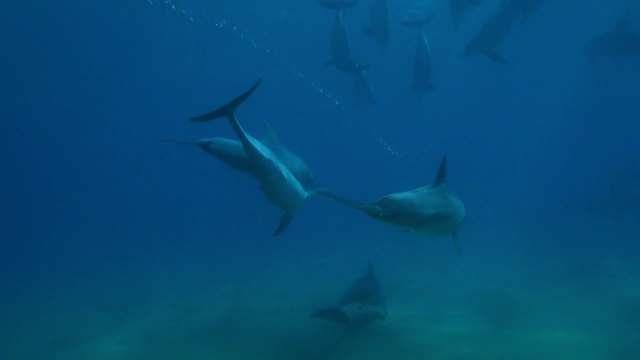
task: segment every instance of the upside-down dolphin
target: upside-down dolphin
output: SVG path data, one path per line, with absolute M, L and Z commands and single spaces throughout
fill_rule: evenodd
M 253 177 L 258 178 L 257 171 L 253 167 L 245 151 L 241 142 L 229 139 L 216 137 L 214 138 L 205 138 L 194 140 L 181 141 L 181 140 L 162 139 L 162 141 L 178 144 L 195 145 L 217 158 L 229 166 L 239 171 L 244 172 Z M 269 123 L 263 120 L 266 131 L 266 137 L 261 140 L 264 145 L 268 147 L 291 172 L 303 186 L 307 190 L 313 189 L 314 185 L 314 178 L 310 169 L 306 163 L 296 155 L 283 146 Z
M 381 282 L 374 273 L 371 261 L 369 261 L 365 275 L 352 282 L 343 293 L 335 305 L 321 309 L 313 313 L 311 317 L 316 318 L 320 318 L 344 324 L 349 326 L 355 317 L 349 317 L 343 308 L 353 304 L 359 305 L 360 310 L 366 306 L 375 307 L 382 307 L 384 314 L 376 313 L 368 313 L 362 317 L 357 317 L 362 321 L 372 321 L 376 319 L 384 319 L 386 313 L 385 298 Z
M 350 72 L 365 70 L 371 66 L 369 63 L 364 65 L 356 63 L 351 56 L 351 49 L 349 35 L 343 17 L 342 13 L 339 9 L 336 13 L 336 16 L 332 30 L 331 45 L 331 59 L 324 64 L 328 65 L 332 65 L 340 70 Z
M 519 0 L 509 0 L 506 4 L 501 7 L 497 14 L 490 19 L 479 31 L 471 41 L 467 45 L 465 51 L 466 56 L 477 54 L 481 54 L 486 56 L 492 60 L 501 63 L 507 63 L 506 59 L 496 51 L 496 47 L 503 39 L 522 14 L 523 10 L 523 3 Z
M 199 116 L 190 118 L 191 121 L 200 122 L 218 119 L 223 117 L 228 119 L 234 131 L 238 137 L 250 163 L 250 167 L 254 169 L 262 189 L 269 200 L 278 207 L 285 211 L 274 234 L 279 235 L 287 228 L 295 212 L 310 195 L 290 170 L 278 157 L 274 152 L 262 143 L 244 131 L 235 115 L 236 108 L 249 98 L 262 81 L 260 78 L 252 87 L 225 105 L 212 112 Z
M 612 31 L 601 34 L 595 37 L 585 44 L 584 51 L 592 62 L 597 57 L 603 57 L 610 58 L 615 60 L 621 56 L 627 56 L 636 53 L 640 53 L 640 35 L 628 32 L 629 15 L 629 10 L 626 10 L 620 17 Z
M 457 232 L 465 217 L 465 208 L 458 196 L 445 186 L 447 159 L 445 155 L 442 159 L 435 181 L 430 185 L 399 193 L 387 195 L 369 205 L 360 204 L 335 195 L 327 190 L 318 190 L 317 192 L 347 206 L 360 210 L 373 218 L 410 231 L 436 235 L 452 235 L 457 254 L 460 254 L 460 247 Z
M 388 0 L 370 0 L 369 24 L 363 28 L 364 35 L 365 34 L 373 37 L 382 48 L 386 46 L 389 36 L 389 11 Z

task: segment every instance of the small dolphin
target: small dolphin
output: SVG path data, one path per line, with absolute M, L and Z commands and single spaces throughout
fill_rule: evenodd
M 364 64 L 366 65 L 359 64 L 352 60 L 349 36 L 341 11 L 336 11 L 336 17 L 332 31 L 331 44 L 331 60 L 324 63 L 327 65 L 332 65 L 340 70 L 350 72 L 355 72 L 365 70 L 371 66 L 370 64 Z
M 384 308 L 384 297 L 380 280 L 376 276 L 373 270 L 371 261 L 369 261 L 365 275 L 352 282 L 344 292 L 334 307 L 341 309 L 352 304 L 358 304 L 361 308 L 365 306 L 372 306 L 370 307 L 381 306 Z
M 488 21 L 479 31 L 476 35 L 467 45 L 465 51 L 465 56 L 480 54 L 484 55 L 496 62 L 503 63 L 507 62 L 503 56 L 494 49 L 503 39 L 521 15 L 523 8 L 520 0 L 510 0 L 499 10 L 497 14 Z
M 353 79 L 353 86 L 354 92 L 356 99 L 356 104 L 361 105 L 371 105 L 376 103 L 376 99 L 366 71 L 362 70 L 360 71 L 356 71 L 352 73 Z
M 628 32 L 629 10 L 626 10 L 620 17 L 617 22 L 613 31 L 603 33 L 595 37 L 585 44 L 584 51 L 592 62 L 597 57 L 603 57 L 610 58 L 615 60 L 621 56 L 625 56 L 640 53 L 640 35 Z
M 369 205 L 360 204 L 337 196 L 326 190 L 320 190 L 316 192 L 348 206 L 359 210 L 376 219 L 411 231 L 436 235 L 453 235 L 454 243 L 457 254 L 460 254 L 460 247 L 457 232 L 465 217 L 465 209 L 463 204 L 456 194 L 446 188 L 445 184 L 447 160 L 446 155 L 441 162 L 438 173 L 433 184 L 408 191 L 388 195 Z
M 335 10 L 342 10 L 350 8 L 356 5 L 359 1 L 360 0 L 317 0 L 318 3 L 324 7 Z
M 427 91 L 434 88 L 432 77 L 432 68 L 430 47 L 425 33 L 421 30 L 420 30 L 416 48 L 414 63 L 413 80 L 411 87 L 414 92 L 419 95 L 423 94 Z
M 459 29 L 460 23 L 465 14 L 469 11 L 468 10 L 481 4 L 485 0 L 448 0 L 451 8 L 451 12 L 453 20 L 453 25 L 455 30 Z
M 245 132 L 235 115 L 236 108 L 250 97 L 263 79 L 259 79 L 252 87 L 225 105 L 212 112 L 199 116 L 190 118 L 191 121 L 200 122 L 213 120 L 224 117 L 228 119 L 234 131 L 238 137 L 260 183 L 262 189 L 269 200 L 285 212 L 274 235 L 279 235 L 286 229 L 292 219 L 294 213 L 310 195 L 292 173 L 270 149 L 252 136 Z
M 369 21 L 367 26 L 363 28 L 364 35 L 365 34 L 373 37 L 382 48 L 386 46 L 389 36 L 389 15 L 388 0 L 371 0 L 370 4 Z
M 231 167 L 239 171 L 244 172 L 253 177 L 258 178 L 257 172 L 252 166 L 241 142 L 234 140 L 223 138 L 203 138 L 198 140 L 185 141 L 166 139 L 162 139 L 162 141 L 178 144 L 196 145 L 206 152 L 212 155 Z M 314 177 L 308 165 L 301 159 L 283 146 L 269 123 L 263 120 L 266 131 L 266 137 L 260 141 L 270 149 L 298 180 L 306 190 L 311 190 L 314 186 Z

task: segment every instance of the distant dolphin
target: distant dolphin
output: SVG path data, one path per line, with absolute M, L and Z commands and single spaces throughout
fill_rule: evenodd
M 466 56 L 477 54 L 481 54 L 486 56 L 492 60 L 501 63 L 507 62 L 503 56 L 494 49 L 503 39 L 522 14 L 522 3 L 518 0 L 510 0 L 482 27 L 476 35 L 467 45 L 465 51 Z
M 411 87 L 416 94 L 421 95 L 434 87 L 432 79 L 432 67 L 430 47 L 426 35 L 421 28 L 432 21 L 435 15 L 434 11 L 420 15 L 405 16 L 400 19 L 401 24 L 407 27 L 418 29 L 418 34 L 416 48 L 414 59 L 413 80 Z
M 353 7 L 354 6 L 360 1 L 358 0 L 317 0 L 318 3 L 324 7 L 331 9 L 338 10 L 342 10 Z
M 592 62 L 597 57 L 603 57 L 610 58 L 615 60 L 621 56 L 626 56 L 640 53 L 640 35 L 628 32 L 629 10 L 626 10 L 620 17 L 617 22 L 613 31 L 603 33 L 593 38 L 584 46 L 584 51 Z
M 453 235 L 456 252 L 460 255 L 460 247 L 457 232 L 465 217 L 465 209 L 461 200 L 445 186 L 447 159 L 445 155 L 441 162 L 438 173 L 433 184 L 412 190 L 388 195 L 369 205 L 360 204 L 337 196 L 326 190 L 319 190 L 318 193 L 335 200 L 345 205 L 359 210 L 376 219 L 410 231 L 438 235 Z
M 448 0 L 451 8 L 451 12 L 453 20 L 454 29 L 459 29 L 460 23 L 463 17 L 468 11 L 470 8 L 475 7 L 481 4 L 485 0 Z
M 244 131 L 235 115 L 236 108 L 251 96 L 263 79 L 259 79 L 252 87 L 225 105 L 212 112 L 199 116 L 190 118 L 191 121 L 200 122 L 213 120 L 223 117 L 227 118 L 243 146 L 251 165 L 255 170 L 262 189 L 269 200 L 285 212 L 274 234 L 279 235 L 286 229 L 292 219 L 294 213 L 310 195 L 291 172 L 268 147 Z
M 376 103 L 376 99 L 366 71 L 362 70 L 360 71 L 356 71 L 352 73 L 353 79 L 353 87 L 356 99 L 356 105 L 371 105 Z
M 236 170 L 246 173 L 253 177 L 258 178 L 257 170 L 253 168 L 241 142 L 224 138 L 203 138 L 195 140 L 187 141 L 164 139 L 162 141 L 173 143 L 195 145 L 217 158 Z M 298 180 L 306 190 L 311 190 L 314 186 L 314 178 L 310 169 L 304 161 L 284 147 L 281 144 L 277 136 L 268 122 L 263 121 L 266 129 L 267 135 L 261 142 L 270 149 Z
M 369 21 L 367 26 L 363 28 L 363 32 L 367 35 L 372 36 L 378 43 L 381 47 L 385 47 L 389 37 L 389 15 L 388 0 L 370 0 L 370 4 Z
M 336 11 L 336 17 L 332 31 L 331 44 L 331 60 L 324 63 L 327 65 L 332 65 L 340 70 L 350 72 L 355 72 L 365 70 L 371 66 L 370 64 L 363 65 L 359 64 L 352 60 L 350 42 L 348 32 L 341 11 Z
M 355 319 L 358 324 L 367 323 L 377 319 L 384 319 L 387 311 L 384 303 L 385 300 L 381 283 L 374 273 L 371 260 L 368 263 L 366 274 L 352 282 L 343 293 L 339 300 L 335 305 L 321 309 L 313 313 L 311 317 L 324 319 L 348 325 Z M 343 309 L 352 304 L 359 305 L 360 309 L 366 306 L 375 307 L 382 307 L 385 313 L 377 313 L 359 314 L 363 316 L 356 316 L 351 319 Z

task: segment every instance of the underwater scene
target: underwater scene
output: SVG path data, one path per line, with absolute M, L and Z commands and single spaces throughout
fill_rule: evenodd
M 640 3 L 636 0 L 149 0 L 111 1 L 35 0 L 0 3 L 2 34 L 0 121 L 0 315 L 0 360 L 231 359 L 436 359 L 441 360 L 518 359 L 640 359 Z

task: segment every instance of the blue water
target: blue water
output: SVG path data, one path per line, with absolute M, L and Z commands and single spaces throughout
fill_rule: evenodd
M 464 16 L 459 31 L 453 30 L 448 3 L 433 0 L 436 17 L 425 29 L 431 45 L 435 88 L 419 99 L 410 89 L 416 35 L 398 24 L 395 17 L 416 1 L 390 1 L 391 35 L 385 50 L 360 31 L 368 19 L 368 0 L 343 13 L 350 32 L 354 59 L 374 65 L 367 71 L 378 103 L 356 106 L 350 76 L 326 65 L 334 14 L 313 1 L 284 0 L 268 1 L 137 0 L 133 1 L 36 1 L 0 3 L 2 30 L 0 134 L 0 359 L 640 359 L 640 98 L 640 54 L 588 61 L 582 47 L 592 37 L 612 29 L 623 10 L 631 8 L 630 31 L 640 33 L 640 9 L 634 0 L 547 1 L 525 24 L 517 24 L 497 47 L 509 63 L 498 64 L 483 56 L 463 57 L 465 45 L 501 4 L 499 0 L 488 0 Z M 242 92 L 262 76 L 262 85 L 236 113 L 249 133 L 262 137 L 262 119 L 270 122 L 284 144 L 309 164 L 319 185 L 361 203 L 373 202 L 383 195 L 426 185 L 433 181 L 441 156 L 448 155 L 447 185 L 463 199 L 468 215 L 459 233 L 463 254 L 456 256 L 451 238 L 406 233 L 320 196 L 305 202 L 283 236 L 272 237 L 281 213 L 261 192 L 257 181 L 224 165 L 198 148 L 161 143 L 162 138 L 236 137 L 227 122 L 189 123 L 188 117 L 208 112 Z M 370 259 L 387 292 L 388 318 L 356 331 L 308 316 L 314 311 L 335 301 L 350 282 L 362 275 Z

